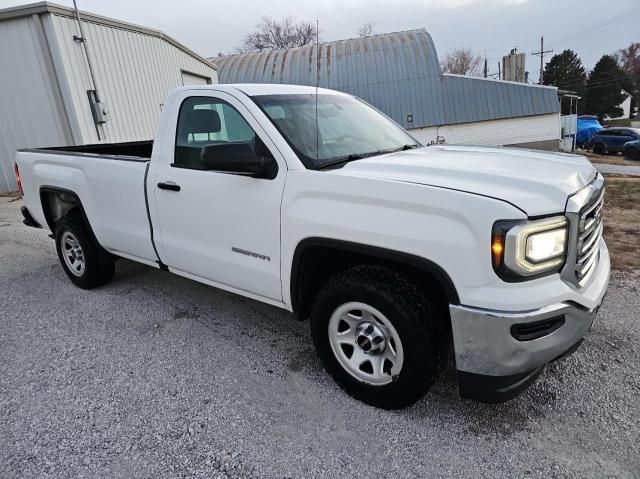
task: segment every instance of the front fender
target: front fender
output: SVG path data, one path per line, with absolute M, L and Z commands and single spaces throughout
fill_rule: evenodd
M 490 250 L 492 225 L 498 219 L 523 219 L 527 216 L 515 207 L 503 201 L 456 190 L 397 181 L 355 177 L 308 170 L 290 172 L 284 194 L 282 210 L 282 259 L 283 296 L 285 304 L 292 306 L 291 285 L 295 250 L 299 244 L 309 238 L 319 237 L 385 249 L 418 257 L 437 265 L 447 274 L 456 290 L 492 283 L 496 277 L 491 264 Z

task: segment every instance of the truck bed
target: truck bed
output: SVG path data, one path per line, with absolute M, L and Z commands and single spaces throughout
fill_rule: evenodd
M 136 142 L 19 150 L 16 157 L 23 182 L 25 204 L 34 219 L 41 225 L 46 225 L 47 221 L 43 204 L 46 195 L 52 192 L 73 192 L 80 200 L 93 232 L 101 245 L 110 252 L 149 264 L 155 264 L 156 255 L 153 248 L 146 194 L 146 180 L 153 142 Z

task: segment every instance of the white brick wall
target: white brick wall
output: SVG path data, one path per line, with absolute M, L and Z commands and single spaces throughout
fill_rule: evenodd
M 551 140 L 559 140 L 561 131 L 559 114 L 541 115 L 497 120 L 449 125 L 445 125 L 437 127 L 419 128 L 409 130 L 411 134 L 424 143 L 435 142 L 438 136 L 443 136 L 447 144 L 459 144 L 489 146 L 499 146 Z

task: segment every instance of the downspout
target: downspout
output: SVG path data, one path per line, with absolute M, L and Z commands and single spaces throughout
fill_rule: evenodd
M 76 0 L 73 0 L 73 3 L 77 21 L 80 34 L 80 37 L 74 36 L 74 40 L 82 43 L 88 67 L 95 98 L 96 103 L 100 102 L 99 91 L 89 53 L 87 46 L 86 39 L 84 33 L 78 8 L 77 7 Z M 101 141 L 101 137 L 97 122 L 95 125 L 97 135 L 99 141 Z

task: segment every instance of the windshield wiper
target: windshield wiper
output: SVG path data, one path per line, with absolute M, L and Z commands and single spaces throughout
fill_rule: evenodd
M 390 153 L 400 151 L 404 151 L 417 148 L 421 145 L 418 144 L 406 144 L 401 147 L 388 152 Z
M 357 160 L 380 155 L 393 153 L 401 151 L 405 151 L 411 149 L 419 147 L 419 144 L 406 144 L 401 147 L 364 153 L 360 154 L 351 154 L 347 156 L 339 158 L 326 164 L 319 166 L 318 169 L 323 169 Z

